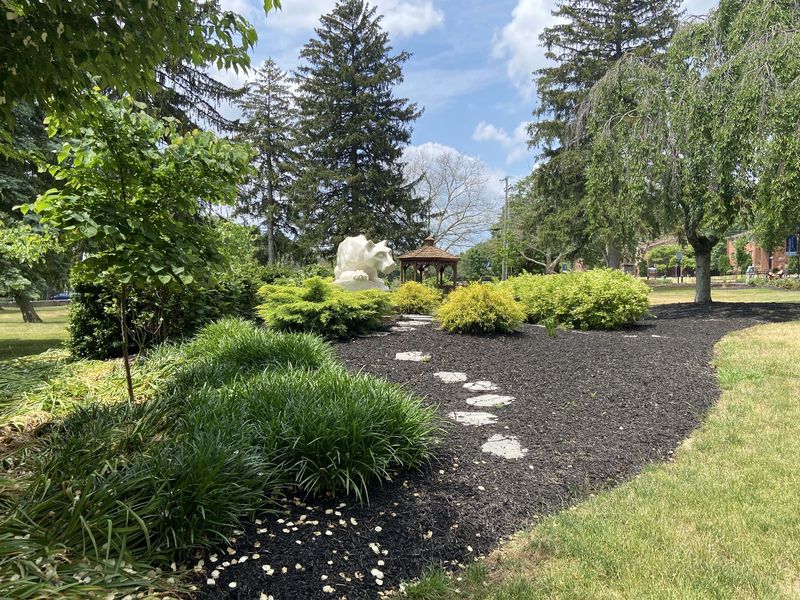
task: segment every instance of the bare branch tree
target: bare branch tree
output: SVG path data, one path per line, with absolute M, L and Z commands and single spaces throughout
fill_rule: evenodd
M 423 199 L 428 210 L 425 219 L 430 233 L 436 238 L 438 246 L 449 251 L 460 251 L 473 246 L 485 235 L 496 217 L 497 202 L 488 187 L 489 175 L 487 166 L 479 159 L 462 154 L 451 148 L 425 145 L 421 147 L 407 149 L 404 155 L 404 172 L 406 181 L 413 184 L 416 194 Z

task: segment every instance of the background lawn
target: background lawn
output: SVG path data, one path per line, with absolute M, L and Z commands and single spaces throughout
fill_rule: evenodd
M 21 356 L 40 353 L 50 348 L 59 347 L 67 337 L 68 307 L 64 306 L 37 308 L 37 312 L 42 319 L 44 323 L 34 324 L 23 323 L 21 312 L 14 307 L 7 307 L 0 311 L 0 361 Z
M 484 562 L 468 569 L 457 584 L 439 573 L 427 576 L 419 587 L 412 586 L 407 596 L 418 599 L 475 598 L 498 600 L 516 600 L 540 598 L 787 598 L 800 594 L 800 410 L 797 394 L 800 384 L 800 362 L 792 358 L 800 355 L 800 322 L 758 326 L 729 335 L 717 345 L 715 363 L 723 394 L 704 425 L 677 449 L 674 462 L 652 466 L 633 481 L 547 519 Z
M 713 301 L 726 302 L 800 302 L 800 291 L 790 291 L 774 288 L 756 288 L 752 287 L 742 288 L 727 288 L 713 287 L 711 293 Z M 693 302 L 695 292 L 694 287 L 675 288 L 667 287 L 653 289 L 649 296 L 650 303 L 654 305 L 683 302 Z

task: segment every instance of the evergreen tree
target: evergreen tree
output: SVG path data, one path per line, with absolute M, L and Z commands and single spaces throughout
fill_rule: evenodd
M 286 73 L 278 67 L 272 59 L 268 59 L 261 68 L 256 71 L 256 79 L 248 87 L 247 93 L 240 104 L 243 117 L 239 139 L 249 142 L 256 153 L 252 162 L 255 173 L 241 189 L 237 209 L 239 215 L 254 218 L 258 225 L 264 228 L 267 240 L 267 262 L 272 265 L 276 259 L 276 230 L 286 231 L 290 229 L 289 210 L 285 192 L 291 181 L 292 167 L 297 158 L 295 149 L 294 130 L 296 122 L 296 112 Z
M 387 33 L 382 30 L 376 9 L 359 0 L 343 0 L 328 14 L 323 16 L 315 37 L 304 46 L 300 56 L 305 62 L 297 71 L 299 90 L 297 101 L 299 109 L 300 173 L 291 193 L 300 226 L 298 243 L 314 252 L 332 256 L 338 243 L 346 236 L 362 234 L 374 239 L 389 239 L 398 250 L 418 244 L 423 234 L 423 202 L 412 193 L 410 184 L 404 182 L 401 161 L 402 148 L 410 141 L 412 123 L 421 113 L 414 104 L 393 94 L 393 87 L 403 80 L 401 66 L 410 56 L 406 51 L 393 55 Z
M 595 236 L 606 243 L 606 262 L 616 268 L 624 255 L 632 259 L 638 235 L 645 224 L 638 221 L 642 214 L 630 211 L 627 203 L 621 200 L 624 163 L 606 170 L 610 175 L 606 188 L 586 189 L 587 171 L 601 159 L 619 163 L 618 157 L 603 155 L 598 148 L 590 149 L 587 139 L 573 140 L 576 135 L 574 127 L 582 103 L 595 83 L 625 55 L 648 57 L 662 52 L 673 35 L 680 18 L 680 0 L 563 0 L 553 13 L 560 22 L 544 30 L 539 38 L 546 49 L 546 57 L 556 64 L 536 71 L 536 82 L 540 102 L 534 113 L 536 120 L 529 128 L 531 145 L 540 146 L 543 160 L 535 176 L 539 193 L 553 199 L 570 214 L 580 216 L 569 221 L 574 224 L 571 237 L 580 239 Z M 605 206 L 605 210 L 597 211 L 598 202 Z

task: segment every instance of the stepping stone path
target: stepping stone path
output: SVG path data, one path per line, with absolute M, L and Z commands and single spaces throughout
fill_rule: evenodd
M 499 434 L 495 434 L 481 447 L 482 451 L 498 456 L 509 459 L 517 459 L 522 458 L 528 453 L 528 449 L 522 448 L 518 439 L 516 436 L 508 436 Z
M 489 425 L 493 425 L 497 423 L 497 416 L 486 412 L 466 412 L 456 411 L 448 413 L 448 417 L 454 420 L 458 423 L 475 426 Z
M 478 407 L 489 407 L 504 406 L 510 404 L 515 398 L 512 396 L 507 396 L 492 394 L 484 394 L 467 399 L 467 404 Z
M 465 383 L 463 387 L 470 391 L 474 392 L 487 391 L 494 391 L 498 389 L 496 385 L 489 381 L 477 381 L 475 382 Z
M 457 372 L 438 372 L 433 374 L 444 383 L 457 383 L 464 382 L 468 379 L 465 373 Z
M 408 327 L 416 327 L 427 324 L 425 321 L 415 320 L 402 320 L 395 323 L 399 326 Z
M 517 437 L 512 435 L 494 434 L 481 447 L 481 451 L 506 459 L 522 459 L 529 451 L 522 447 Z M 434 372 L 434 377 L 447 384 L 466 382 L 462 386 L 470 392 L 490 392 L 498 390 L 498 386 L 487 380 L 468 382 L 466 373 L 447 371 Z M 447 417 L 462 425 L 479 427 L 497 425 L 498 417 L 491 413 L 479 411 L 453 411 L 448 413 Z M 515 400 L 513 396 L 485 393 L 467 399 L 466 404 L 476 407 L 501 407 L 509 404 Z M 403 315 L 406 320 L 398 321 L 396 325 L 389 329 L 393 332 L 413 331 L 415 327 L 431 320 L 430 317 Z M 426 362 L 432 358 L 420 351 L 397 352 L 394 359 L 403 361 Z
M 426 355 L 419 351 L 410 351 L 404 352 L 396 353 L 395 359 L 405 361 L 421 362 L 430 360 L 430 355 Z

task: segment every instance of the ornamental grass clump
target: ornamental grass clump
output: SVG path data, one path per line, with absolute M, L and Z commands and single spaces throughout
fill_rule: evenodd
M 342 338 L 356 335 L 377 329 L 382 325 L 382 317 L 388 314 L 391 309 L 389 293 L 376 290 L 350 291 L 316 276 L 305 281 L 300 285 L 265 285 L 259 291 L 265 303 L 258 307 L 258 312 L 268 326 L 278 331 L 294 331 L 314 333 L 329 338 Z
M 648 301 L 649 287 L 637 279 L 620 271 L 608 269 L 596 269 L 585 272 L 575 272 L 553 275 L 534 275 L 526 274 L 510 278 L 502 286 L 513 291 L 515 298 L 524 305 L 527 321 L 533 323 L 554 323 L 558 326 L 585 330 L 589 329 L 610 330 L 633 324 L 645 315 L 649 305 Z
M 412 314 L 431 314 L 442 301 L 442 295 L 438 290 L 429 286 L 416 282 L 405 282 L 392 292 L 391 299 L 393 308 L 398 312 Z
M 437 316 L 443 328 L 451 333 L 481 333 L 512 332 L 521 324 L 525 317 L 525 312 L 521 304 L 514 299 L 511 291 L 491 284 L 473 283 L 468 286 L 457 289 L 450 294 L 438 310 Z
M 140 378 L 152 369 L 165 379 L 145 401 L 127 402 L 123 378 L 118 377 L 117 401 L 80 406 L 44 433 L 33 449 L 5 457 L 9 471 L 20 475 L 0 490 L 0 579 L 11 597 L 85 597 L 169 585 L 152 573 L 197 549 L 224 542 L 230 533 L 258 511 L 269 510 L 275 500 L 289 493 L 346 494 L 365 499 L 369 487 L 397 469 L 418 467 L 428 461 L 439 430 L 434 410 L 398 386 L 367 375 L 352 375 L 336 360 L 329 345 L 314 335 L 276 333 L 242 320 L 227 320 L 207 326 L 188 343 L 158 347 L 134 364 L 134 376 Z

